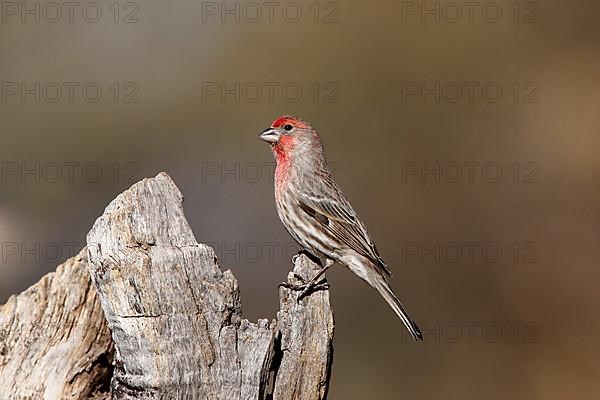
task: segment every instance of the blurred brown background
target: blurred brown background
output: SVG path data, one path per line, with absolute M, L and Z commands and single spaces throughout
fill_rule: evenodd
M 271 12 L 263 2 L 115 2 L 77 3 L 71 23 L 68 10 L 33 2 L 3 4 L 0 27 L 0 116 L 2 136 L 0 182 L 0 302 L 31 285 L 84 244 L 85 234 L 110 200 L 137 180 L 167 170 L 186 196 L 186 213 L 199 241 L 214 243 L 222 266 L 233 270 L 240 283 L 247 318 L 275 316 L 278 283 L 285 279 L 295 248 L 276 216 L 272 188 L 272 155 L 256 135 L 281 113 L 300 115 L 319 128 L 337 179 L 366 223 L 380 251 L 394 271 L 393 287 L 425 332 L 425 344 L 411 343 L 399 321 L 374 291 L 341 267 L 329 272 L 336 321 L 335 354 L 330 399 L 560 399 L 600 395 L 597 336 L 600 332 L 598 274 L 600 75 L 600 7 L 596 1 L 482 2 L 471 10 L 464 3 L 383 1 L 375 3 L 354 1 L 275 3 Z

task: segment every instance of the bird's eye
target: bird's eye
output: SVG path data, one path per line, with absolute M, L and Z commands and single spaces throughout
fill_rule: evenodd
M 292 130 L 293 128 L 294 127 L 290 124 L 286 124 L 285 126 L 284 124 L 284 130 L 288 132 Z

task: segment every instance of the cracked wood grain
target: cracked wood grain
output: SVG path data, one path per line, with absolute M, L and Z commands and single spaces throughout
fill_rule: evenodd
M 280 288 L 280 310 L 277 320 L 262 319 L 255 323 L 242 319 L 240 293 L 237 281 L 230 271 L 222 271 L 212 248 L 197 242 L 184 216 L 182 195 L 168 175 L 162 173 L 154 178 L 141 181 L 115 199 L 96 222 L 87 237 L 92 279 L 96 287 L 115 345 L 116 366 L 112 380 L 113 399 L 182 399 L 239 400 L 245 399 L 304 400 L 318 400 L 326 397 L 332 357 L 333 320 L 328 291 L 316 292 L 296 303 L 298 292 Z M 312 277 L 319 268 L 303 256 L 298 258 L 294 272 L 306 279 Z M 287 281 L 296 281 L 292 273 Z
M 0 306 L 0 399 L 7 400 L 104 399 L 109 398 L 107 383 L 111 375 L 112 341 L 96 292 L 91 284 L 86 248 L 82 252 L 58 267 L 56 271 L 45 276 L 36 284 L 17 296 L 11 296 L 5 304 Z

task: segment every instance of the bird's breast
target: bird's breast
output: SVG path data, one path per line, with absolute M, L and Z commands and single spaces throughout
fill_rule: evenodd
M 290 184 L 291 172 L 291 166 L 290 162 L 278 162 L 276 167 L 274 176 L 275 190 L 276 195 L 287 190 L 287 186 Z

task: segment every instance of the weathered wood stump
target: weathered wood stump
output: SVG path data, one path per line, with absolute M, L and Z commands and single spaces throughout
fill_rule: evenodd
M 29 329 L 15 328 L 12 322 L 18 313 L 15 297 L 0 309 L 0 394 L 11 393 L 13 398 L 39 398 L 33 394 L 44 393 L 46 399 L 87 398 L 93 393 L 103 396 L 99 388 L 110 386 L 112 399 L 207 399 L 214 400 L 261 399 L 322 399 L 326 397 L 332 359 L 333 318 L 327 290 L 315 292 L 297 303 L 298 292 L 280 287 L 280 309 L 276 320 L 263 319 L 255 323 L 242 319 L 240 294 L 237 281 L 230 271 L 222 272 L 213 249 L 197 242 L 183 212 L 183 197 L 169 176 L 161 172 L 157 177 L 139 182 L 116 198 L 96 222 L 87 237 L 91 278 L 98 295 L 90 287 L 89 276 L 70 277 L 77 272 L 74 268 L 59 268 L 66 277 L 57 290 L 46 294 L 53 299 L 31 301 L 28 307 L 34 315 L 53 301 L 55 305 L 48 318 L 31 320 Z M 65 344 L 38 334 L 51 326 L 67 324 L 73 317 L 79 329 L 97 332 L 91 340 L 86 336 L 76 336 Z M 96 311 L 95 318 L 81 318 L 61 299 L 83 289 Z M 297 283 L 294 273 L 308 280 L 319 268 L 303 255 L 298 260 L 287 281 Z M 33 351 L 27 349 L 32 330 L 41 349 Z M 89 372 L 65 374 L 60 368 L 72 365 Z M 114 370 L 102 360 L 113 360 L 112 347 L 106 326 L 110 329 L 114 343 Z M 76 384 L 83 388 L 64 393 L 78 379 L 86 382 Z M 83 265 L 86 256 L 80 255 L 78 259 Z M 98 306 L 98 297 L 104 314 Z

